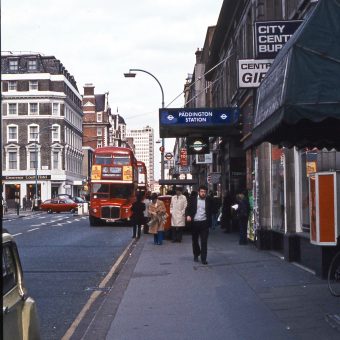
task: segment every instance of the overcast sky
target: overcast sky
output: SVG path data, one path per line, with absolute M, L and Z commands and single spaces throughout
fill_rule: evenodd
M 124 78 L 123 73 L 132 68 L 143 69 L 153 74 L 160 82 L 165 93 L 165 106 L 181 93 L 188 73 L 192 73 L 195 61 L 195 52 L 197 48 L 202 48 L 208 26 L 216 25 L 223 0 L 69 0 L 50 1 L 46 0 L 2 0 L 1 51 L 32 51 L 47 55 L 52 55 L 61 60 L 68 71 L 74 76 L 81 94 L 85 83 L 94 83 L 96 93 L 103 93 L 109 91 L 109 102 L 113 111 L 118 110 L 119 114 L 124 117 L 128 128 L 142 127 L 148 125 L 152 126 L 156 131 L 155 139 L 158 139 L 158 110 L 161 106 L 161 93 L 158 83 L 146 73 L 138 73 L 136 78 Z M 184 107 L 183 95 L 169 107 Z M 171 151 L 173 143 L 166 141 L 166 151 Z

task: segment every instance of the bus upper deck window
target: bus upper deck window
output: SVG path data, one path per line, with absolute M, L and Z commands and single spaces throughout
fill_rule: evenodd
M 130 163 L 130 158 L 127 156 L 115 156 L 113 160 L 114 165 L 129 165 Z
M 111 155 L 96 155 L 95 160 L 95 164 L 107 165 L 112 164 L 112 159 Z

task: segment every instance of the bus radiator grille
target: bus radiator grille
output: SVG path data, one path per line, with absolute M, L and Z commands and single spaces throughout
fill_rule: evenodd
M 102 219 L 103 218 L 120 218 L 120 207 L 112 207 L 108 206 L 106 207 L 102 207 L 101 212 Z

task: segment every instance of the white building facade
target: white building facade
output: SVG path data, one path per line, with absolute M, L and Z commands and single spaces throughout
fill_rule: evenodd
M 154 130 L 149 125 L 141 129 L 126 129 L 126 138 L 133 138 L 133 142 L 135 149 L 135 155 L 138 161 L 141 161 L 145 163 L 147 170 L 147 180 L 151 190 L 154 182 Z
M 35 196 L 44 200 L 62 193 L 77 195 L 83 183 L 82 168 L 83 153 L 82 148 L 82 121 L 83 115 L 81 102 L 82 98 L 78 91 L 76 81 L 59 60 L 52 56 L 43 56 L 39 54 L 10 54 L 1 56 L 2 116 L 2 172 L 3 196 L 10 208 L 19 200 L 22 207 L 24 196 L 29 204 Z

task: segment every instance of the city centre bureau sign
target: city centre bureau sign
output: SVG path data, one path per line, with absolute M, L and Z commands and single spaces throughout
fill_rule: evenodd
M 34 180 L 37 178 L 37 181 L 38 180 L 46 180 L 51 179 L 51 175 L 37 175 L 37 177 L 36 176 L 34 175 L 19 175 L 15 176 L 2 176 L 2 180 Z
M 224 108 L 187 108 L 165 109 L 159 109 L 160 138 L 166 138 L 187 137 L 188 135 L 207 136 L 219 136 L 229 134 L 237 135 L 237 130 L 235 126 L 238 122 L 240 114 L 239 108 L 235 107 L 228 107 Z
M 255 22 L 255 37 L 256 55 L 258 59 L 274 59 L 279 51 L 294 33 L 298 29 L 302 22 L 301 20 L 292 20 L 288 21 L 275 21 Z

